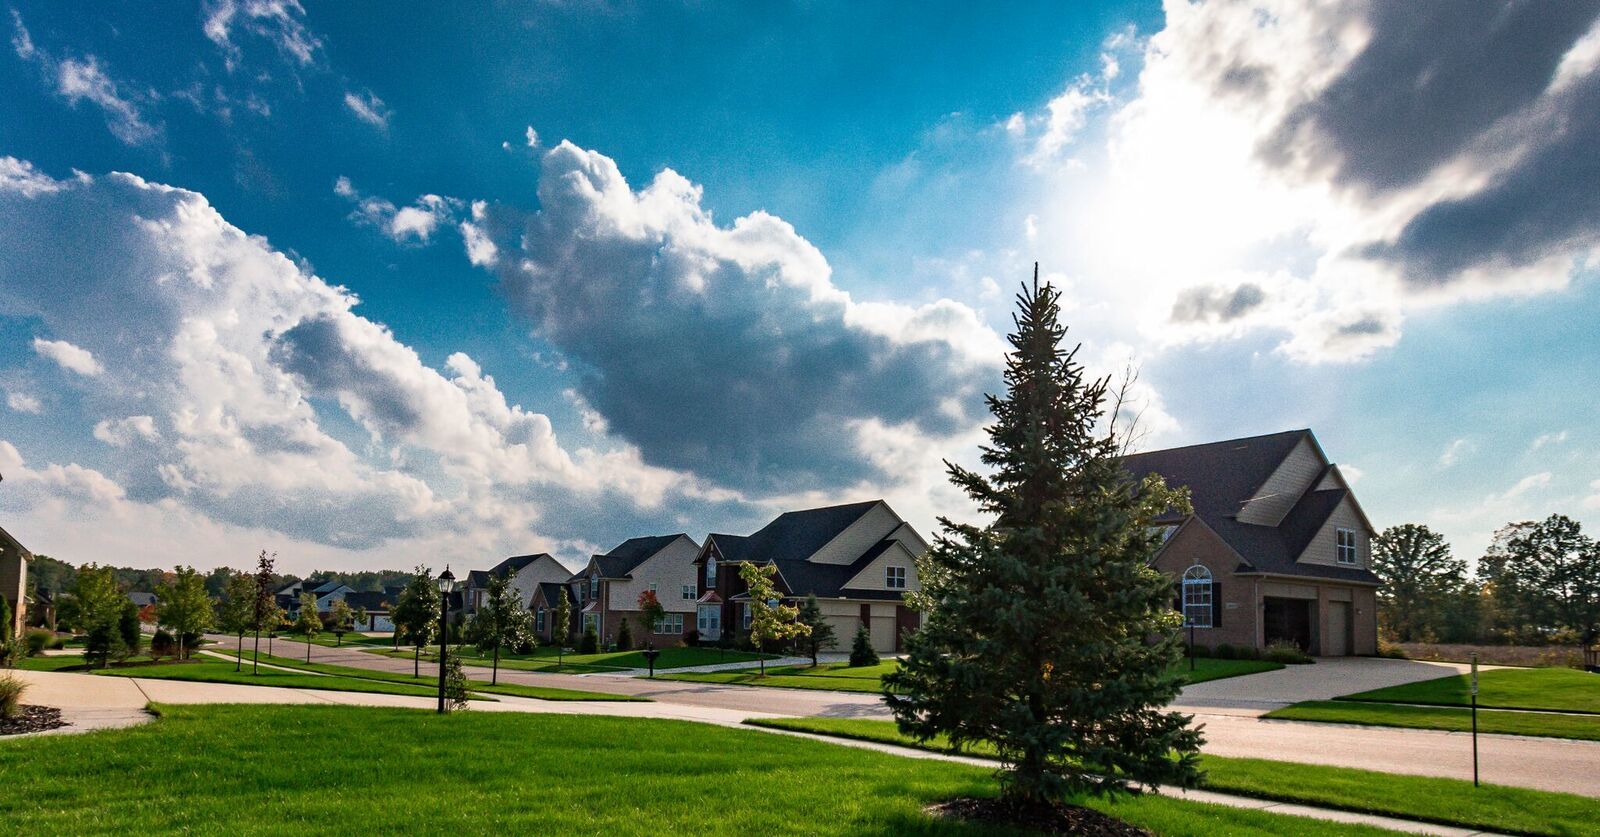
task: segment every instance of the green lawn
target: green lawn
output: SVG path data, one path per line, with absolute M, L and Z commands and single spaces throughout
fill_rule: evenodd
M 1368 703 L 1344 700 L 1304 702 L 1272 711 L 1263 717 L 1274 719 L 1386 726 L 1454 731 L 1468 731 L 1471 727 L 1471 710 L 1461 708 Z M 1478 713 L 1479 732 L 1591 740 L 1600 740 L 1600 716 L 1578 715 L 1502 710 L 1483 710 Z
M 336 634 L 326 631 L 311 639 L 314 644 L 330 647 L 355 646 L 390 646 L 394 643 L 392 637 L 388 635 L 378 636 L 368 636 L 364 634 L 355 632 L 346 633 L 341 642 Z M 292 641 L 304 642 L 304 637 L 294 636 Z
M 752 668 L 713 672 L 692 672 L 658 675 L 659 679 L 739 685 L 764 686 L 874 693 L 882 692 L 881 677 L 895 670 L 899 664 L 892 660 L 875 666 L 852 668 L 845 663 L 828 663 L 815 667 L 805 666 L 768 667 L 766 677 L 761 676 L 759 669 Z M 1195 660 L 1195 670 L 1190 672 L 1188 659 L 1181 663 L 1178 672 L 1189 684 L 1284 668 L 1283 664 L 1256 660 L 1227 660 L 1200 658 Z
M 234 662 L 204 657 L 197 657 L 187 662 L 140 666 L 115 667 L 95 672 L 96 674 L 170 680 L 308 689 L 317 689 L 427 697 L 437 695 L 437 690 L 421 685 L 383 681 L 374 679 L 292 672 L 263 667 L 253 675 L 247 662 L 242 671 L 236 672 Z
M 559 657 L 554 648 L 540 647 L 532 653 L 524 655 L 502 653 L 499 664 L 502 669 L 567 673 L 599 673 L 646 668 L 648 664 L 641 651 L 606 652 L 594 654 L 566 654 Z M 757 662 L 761 656 L 752 652 L 696 647 L 662 648 L 656 662 L 656 670 L 722 663 Z M 488 667 L 493 663 L 493 654 L 482 654 L 473 646 L 460 646 L 452 649 L 452 654 L 459 654 L 464 664 Z M 386 655 L 410 658 L 413 653 L 408 647 L 398 651 L 384 651 Z M 432 660 L 436 654 L 425 650 L 421 659 Z
M 1243 795 L 1502 832 L 1544 835 L 1600 835 L 1600 819 L 1595 816 L 1597 801 L 1581 796 L 1491 785 L 1475 788 L 1467 781 L 1380 773 L 1371 771 L 1253 759 L 1203 756 L 1206 789 Z M 899 732 L 893 721 L 833 718 L 750 719 L 746 724 L 945 751 L 951 750 L 947 741 L 936 740 L 921 744 Z M 981 745 L 965 751 L 968 755 L 991 756 L 993 749 Z
M 415 710 L 319 706 L 156 706 L 162 717 L 152 724 L 85 735 L 32 737 L 0 746 L 0 819 L 13 834 L 196 833 L 640 833 L 975 834 L 996 832 L 931 819 L 922 807 L 939 799 L 996 792 L 991 770 L 965 765 L 914 760 L 763 733 L 676 721 L 466 711 L 446 716 Z M 1164 835 L 1375 834 L 1379 831 L 1153 796 L 1095 805 Z M 338 741 L 338 757 L 328 757 L 308 742 Z
M 621 702 L 650 701 L 647 698 L 598 692 L 503 683 L 492 685 L 486 680 L 468 680 L 469 687 L 473 692 L 565 701 L 604 701 Z M 437 674 L 417 677 L 400 672 L 384 671 L 314 662 L 308 664 L 302 660 L 269 656 L 261 654 L 261 662 L 341 677 L 366 679 L 428 687 L 431 694 L 436 694 Z M 245 653 L 245 669 L 249 668 L 250 652 Z
M 1511 709 L 1544 710 L 1600 714 L 1600 675 L 1572 669 L 1548 668 L 1508 668 L 1480 671 L 1478 706 Z M 1421 704 L 1443 706 L 1467 706 L 1470 702 L 1468 675 L 1458 675 L 1343 696 L 1339 700 Z

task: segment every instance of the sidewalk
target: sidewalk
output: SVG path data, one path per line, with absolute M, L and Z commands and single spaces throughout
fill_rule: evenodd
M 760 661 L 745 660 L 745 661 L 670 668 L 657 668 L 654 674 L 703 673 L 749 669 L 754 670 L 762 666 Z M 574 675 L 580 677 L 645 677 L 651 672 L 647 667 L 609 672 L 599 672 Z M 809 665 L 811 661 L 809 657 L 798 657 L 791 656 L 768 660 L 764 663 L 768 668 L 804 665 Z M 819 663 L 843 662 L 849 659 L 848 654 L 829 653 L 819 655 Z

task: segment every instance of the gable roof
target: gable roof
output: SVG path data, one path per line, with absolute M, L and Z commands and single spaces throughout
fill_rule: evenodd
M 503 560 L 487 571 L 491 576 L 498 577 L 515 574 L 531 564 L 542 558 L 550 558 L 554 560 L 547 552 L 509 557 Z
M 1122 459 L 1123 468 L 1137 480 L 1151 473 L 1162 476 L 1169 486 L 1189 488 L 1194 513 L 1244 559 L 1237 571 L 1320 577 L 1363 583 L 1378 583 L 1378 579 L 1368 569 L 1305 564 L 1296 561 L 1344 499 L 1354 499 L 1346 489 L 1309 490 L 1302 495 L 1277 527 L 1239 523 L 1237 513 L 1259 490 L 1303 439 L 1309 441 L 1326 463 L 1326 459 L 1309 428 L 1128 455 Z
M 628 576 L 635 568 L 680 537 L 687 537 L 682 533 L 668 535 L 646 536 L 631 538 L 604 554 L 592 556 L 592 564 L 597 565 L 603 578 L 623 578 Z
M 904 591 L 852 588 L 845 586 L 876 559 L 899 543 L 890 537 L 876 543 L 850 564 L 835 564 L 787 559 L 770 561 L 778 567 L 779 581 L 789 594 L 798 597 L 814 594 L 820 598 L 878 599 L 897 601 L 902 599 Z M 746 592 L 735 595 L 734 599 L 749 598 Z
M 820 508 L 785 512 L 748 537 L 714 535 L 719 551 L 726 560 L 770 560 L 780 562 L 806 561 L 882 501 L 868 501 Z
M 538 586 L 542 592 L 546 602 L 553 606 L 560 596 L 564 595 L 570 604 L 577 605 L 577 600 L 576 596 L 568 584 L 560 582 L 541 582 Z
M 0 527 L 0 556 L 14 554 L 25 562 L 33 559 L 33 554 L 2 527 Z
M 473 570 L 468 572 L 465 581 L 464 586 L 472 588 L 486 588 L 491 577 L 489 571 L 479 570 Z

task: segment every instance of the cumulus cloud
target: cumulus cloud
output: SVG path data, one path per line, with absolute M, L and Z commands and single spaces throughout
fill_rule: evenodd
M 62 183 L 37 170 L 30 162 L 7 156 L 0 156 L 0 192 L 12 192 L 27 197 L 58 190 L 63 187 Z
M 152 123 L 144 116 L 143 103 L 159 98 L 152 92 L 132 92 L 109 75 L 99 58 L 93 55 L 58 57 L 36 45 L 18 13 L 12 9 L 14 29 L 12 45 L 19 58 L 32 63 L 39 69 L 47 85 L 74 107 L 85 101 L 98 108 L 104 116 L 108 130 L 126 145 L 140 145 L 160 139 L 162 128 Z
M 640 510 L 685 497 L 699 503 L 714 494 L 691 477 L 645 464 L 633 449 L 604 438 L 571 449 L 559 444 L 548 417 L 509 402 L 491 377 L 466 355 L 452 355 L 443 371 L 431 367 L 383 326 L 355 313 L 356 299 L 226 222 L 200 195 L 121 174 L 75 180 L 48 194 L 0 193 L 0 314 L 37 320 L 51 337 L 34 340 L 35 351 L 82 375 L 80 412 L 97 419 L 92 436 L 117 449 L 117 471 L 102 481 L 68 465 L 40 489 L 85 485 L 108 503 L 171 504 L 224 525 L 284 533 L 296 540 L 345 549 L 372 549 L 393 539 L 458 538 L 457 551 L 499 550 L 573 535 L 564 511 L 574 503 Z
M 43 412 L 43 405 L 39 399 L 27 393 L 16 391 L 7 391 L 7 405 L 10 410 L 20 413 L 39 414 Z
M 822 254 L 783 220 L 759 211 L 719 226 L 702 204 L 700 187 L 667 169 L 638 191 L 630 187 L 610 158 L 563 141 L 543 155 L 537 211 L 527 216 L 505 207 L 489 207 L 487 223 L 497 241 L 520 244 L 518 253 L 502 252 L 495 266 L 507 298 L 533 323 L 535 332 L 572 360 L 581 380 L 576 389 L 616 434 L 637 446 L 647 463 L 694 472 L 730 487 L 752 489 L 835 487 L 880 473 L 839 432 L 868 420 L 936 437 L 967 431 L 982 415 L 982 391 L 995 386 L 1002 345 L 971 309 L 946 299 L 916 308 L 888 302 L 860 302 L 832 284 L 830 267 Z
M 1557 445 L 1565 443 L 1569 437 L 1569 433 L 1566 429 L 1561 431 L 1542 434 L 1535 438 L 1531 444 L 1530 451 L 1536 451 L 1544 447 Z
M 1279 349 L 1294 359 L 1313 362 L 1360 359 L 1399 340 L 1407 312 L 1463 300 L 1559 289 L 1595 258 L 1600 242 L 1600 175 L 1590 163 L 1600 136 L 1600 5 L 1512 3 L 1461 8 L 1447 3 L 1302 2 L 1298 0 L 1167 0 L 1164 28 L 1138 44 L 1140 53 L 1112 51 L 1119 71 L 1076 80 L 1028 120 L 1059 125 L 1040 138 L 1078 136 L 1074 156 L 1090 160 L 1085 168 L 1059 167 L 1058 200 L 1040 212 L 1041 241 L 1060 243 L 1060 258 L 1108 308 L 1158 300 L 1134 325 L 1147 342 L 1163 345 L 1263 329 L 1285 333 Z M 1227 288 L 1259 287 L 1263 299 L 1225 330 Z M 1041 145 L 1022 154 L 1037 164 Z M 1137 63 L 1137 79 L 1121 69 Z M 1090 149 L 1087 136 L 1105 138 Z
M 360 120 L 381 129 L 387 129 L 391 113 L 383 101 L 368 90 L 364 93 L 346 92 L 344 96 L 344 105 Z
M 104 370 L 100 363 L 90 351 L 64 340 L 48 340 L 36 337 L 32 342 L 32 348 L 37 354 L 54 362 L 62 368 L 83 376 L 91 377 L 100 375 Z
M 355 203 L 356 207 L 351 217 L 359 222 L 376 227 L 387 236 L 398 243 L 427 244 L 440 225 L 448 222 L 459 209 L 460 201 L 431 194 L 421 195 L 411 206 L 397 207 L 394 203 L 379 197 L 365 196 L 356 189 L 348 177 L 340 176 L 335 182 L 334 193 Z M 493 248 L 492 242 L 472 240 L 473 235 L 481 239 L 475 227 L 469 235 L 465 224 L 462 233 L 469 236 L 468 247 L 470 256 L 475 244 L 481 258 L 485 252 L 485 246 Z

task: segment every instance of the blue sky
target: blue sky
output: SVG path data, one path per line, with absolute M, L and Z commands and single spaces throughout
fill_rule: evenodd
M 1600 219 L 1590 155 L 1600 89 L 1593 14 L 1574 7 L 1543 17 L 1277 3 L 921 5 L 508 3 L 474 9 L 253 1 L 82 9 L 37 2 L 7 6 L 0 74 L 0 460 L 4 525 L 37 550 L 78 561 L 244 563 L 257 548 L 277 549 L 290 569 L 484 563 L 505 552 L 549 549 L 570 560 L 645 531 L 744 531 L 783 507 L 883 496 L 926 531 L 936 514 L 971 513 L 943 482 L 938 459 L 972 460 L 1015 286 L 1037 262 L 1066 293 L 1068 322 L 1096 371 L 1136 368 L 1146 448 L 1308 426 L 1349 473 L 1374 523 L 1429 522 L 1473 557 L 1499 524 L 1560 511 L 1600 523 L 1593 382 L 1600 373 L 1600 291 L 1592 269 Z M 1403 35 L 1420 25 L 1441 33 L 1425 45 Z

